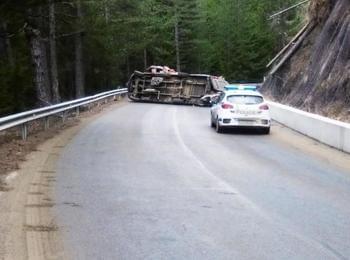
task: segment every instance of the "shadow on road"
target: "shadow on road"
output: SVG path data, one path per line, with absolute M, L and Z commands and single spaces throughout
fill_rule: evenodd
M 239 127 L 241 128 L 235 128 L 223 129 L 221 134 L 230 135 L 262 135 L 266 135 L 261 129 L 247 128 L 243 128 Z

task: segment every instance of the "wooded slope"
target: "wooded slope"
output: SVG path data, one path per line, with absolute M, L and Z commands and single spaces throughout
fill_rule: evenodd
M 289 36 L 299 29 L 300 17 L 296 9 L 273 20 L 267 20 L 270 15 L 301 0 L 91 0 L 87 1 L 83 0 L 1 0 L 0 5 L 0 116 L 83 96 L 124 85 L 130 75 L 135 69 L 142 70 L 151 65 L 166 65 L 183 72 L 222 75 L 228 80 L 238 82 L 254 81 L 261 82 L 266 70 L 265 65 L 285 43 Z

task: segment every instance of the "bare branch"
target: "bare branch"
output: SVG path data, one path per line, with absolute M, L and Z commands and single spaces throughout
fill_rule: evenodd
M 79 34 L 81 34 L 85 32 L 84 30 L 80 30 L 80 31 L 64 34 L 63 34 L 56 36 L 56 39 L 66 37 L 73 36 Z
M 311 0 L 305 0 L 301 2 L 285 9 L 274 14 L 270 16 L 268 20 L 270 20 L 277 16 L 278 16 L 295 8 L 300 6 L 301 5 L 306 3 L 310 1 Z

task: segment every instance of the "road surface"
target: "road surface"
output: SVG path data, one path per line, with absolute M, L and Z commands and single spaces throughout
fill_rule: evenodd
M 83 129 L 64 150 L 57 167 L 56 200 L 56 218 L 64 234 L 66 245 L 70 250 L 74 259 L 350 259 L 350 156 L 318 144 L 278 125 L 273 126 L 270 137 L 250 132 L 234 132 L 219 134 L 209 127 L 209 108 L 134 103 L 130 103 L 105 114 Z

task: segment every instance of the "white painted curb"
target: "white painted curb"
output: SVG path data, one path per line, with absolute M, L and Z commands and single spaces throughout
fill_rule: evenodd
M 272 119 L 286 126 L 321 142 L 328 145 L 343 151 L 350 153 L 350 124 L 335 120 L 325 117 L 310 113 L 274 102 L 268 102 Z

